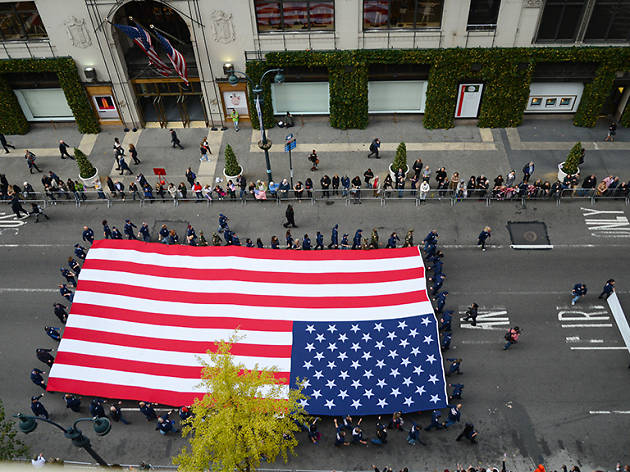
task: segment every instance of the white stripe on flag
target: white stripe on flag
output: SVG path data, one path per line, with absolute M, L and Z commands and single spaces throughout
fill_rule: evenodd
M 94 269 L 83 269 L 81 273 L 81 280 L 89 280 L 99 282 L 130 285 L 129 286 L 189 292 L 247 294 L 273 296 L 314 297 L 359 297 L 406 293 L 424 289 L 424 278 L 419 278 L 390 282 L 354 284 L 290 284 L 274 283 L 272 274 L 268 282 L 254 282 L 227 280 L 204 280 L 168 278 L 168 269 L 164 269 L 164 277 Z
M 201 386 L 200 379 L 185 379 L 170 377 L 165 377 L 139 373 L 134 373 L 119 371 L 97 368 L 90 368 L 78 366 L 73 366 L 61 364 L 55 364 L 52 369 L 51 376 L 64 379 L 71 379 L 92 382 L 96 382 L 107 383 L 113 385 L 120 385 L 144 388 L 167 390 L 178 392 L 195 392 L 206 393 L 206 388 Z M 287 398 L 288 394 L 288 386 L 284 385 L 279 387 L 283 394 L 280 398 Z M 269 388 L 262 387 L 260 391 L 264 395 L 268 394 Z
M 136 298 L 129 296 L 108 294 L 78 290 L 74 297 L 74 302 L 117 308 L 123 307 L 127 309 L 145 312 L 192 316 L 211 316 L 219 318 L 241 318 L 273 320 L 278 319 L 300 321 L 363 321 L 414 316 L 433 313 L 433 308 L 430 301 L 391 306 L 356 308 L 286 308 L 238 305 L 200 304 L 192 303 L 160 301 Z
M 102 318 L 90 316 L 84 316 L 74 313 L 67 321 L 66 327 L 71 327 L 137 336 L 187 341 L 206 341 L 210 344 L 219 341 L 228 341 L 236 332 L 232 329 L 207 329 L 157 325 Z M 238 343 L 284 346 L 292 346 L 292 332 L 279 332 L 238 330 Z
M 79 354 L 84 354 L 125 360 L 182 366 L 200 367 L 199 357 L 209 363 L 208 354 L 200 354 L 139 348 L 105 344 L 98 342 L 94 342 L 69 339 L 63 339 L 59 347 L 59 352 L 69 352 Z M 290 372 L 291 362 L 290 358 L 269 358 L 245 356 L 234 356 L 234 363 L 243 365 L 248 370 L 255 369 L 257 364 L 259 368 L 268 368 L 275 367 L 278 372 Z

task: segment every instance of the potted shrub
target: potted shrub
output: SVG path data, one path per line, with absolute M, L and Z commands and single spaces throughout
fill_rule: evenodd
M 75 159 L 79 169 L 79 176 L 83 183 L 85 187 L 94 187 L 96 182 L 98 179 L 98 172 L 96 168 L 91 163 L 86 155 L 78 148 L 74 148 L 74 153 Z
M 582 147 L 581 142 L 577 142 L 571 149 L 567 156 L 566 160 L 558 165 L 558 180 L 561 181 L 568 175 L 574 175 L 579 173 L 579 165 L 581 161 L 583 156 L 582 152 Z
M 227 180 L 231 180 L 234 182 L 237 177 L 242 174 L 243 168 L 239 164 L 232 148 L 228 143 L 225 148 L 224 154 L 225 158 L 225 164 L 224 168 L 223 173 Z
M 398 169 L 403 169 L 406 177 L 409 170 L 409 167 L 407 163 L 407 157 L 406 146 L 404 142 L 401 142 L 397 148 L 395 156 L 393 163 L 389 167 L 389 172 L 391 177 L 395 182 L 395 175 Z

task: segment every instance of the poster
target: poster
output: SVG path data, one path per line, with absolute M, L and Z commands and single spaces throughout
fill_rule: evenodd
M 245 91 L 224 91 L 223 96 L 226 113 L 229 116 L 233 108 L 237 110 L 240 116 L 249 116 L 248 109 L 247 99 Z

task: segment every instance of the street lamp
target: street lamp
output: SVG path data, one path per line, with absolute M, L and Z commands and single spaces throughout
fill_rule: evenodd
M 269 153 L 268 151 L 272 144 L 267 138 L 264 126 L 262 110 L 262 106 L 263 100 L 262 96 L 263 90 L 262 84 L 266 76 L 274 72 L 274 82 L 277 84 L 283 83 L 285 79 L 282 69 L 270 69 L 265 72 L 260 79 L 257 86 L 246 73 L 234 70 L 232 64 L 225 64 L 224 71 L 228 77 L 228 82 L 233 86 L 237 84 L 239 80 L 236 74 L 241 75 L 247 79 L 255 96 L 255 103 L 261 134 L 261 139 L 258 143 L 258 147 L 262 149 L 265 153 L 266 167 L 268 182 L 272 182 L 272 173 L 270 164 Z
M 103 417 L 85 418 L 80 418 L 75 421 L 72 427 L 66 429 L 62 426 L 48 419 L 25 415 L 19 413 L 13 416 L 21 420 L 18 426 L 21 431 L 26 434 L 30 433 L 36 429 L 37 425 L 37 421 L 42 421 L 50 424 L 62 430 L 66 438 L 70 439 L 75 446 L 83 448 L 96 460 L 98 464 L 105 467 L 109 467 L 108 463 L 97 454 L 91 447 L 89 438 L 83 435 L 82 431 L 77 428 L 77 423 L 84 421 L 89 421 L 94 423 L 93 428 L 95 432 L 98 436 L 104 436 L 110 432 L 111 426 L 109 419 Z

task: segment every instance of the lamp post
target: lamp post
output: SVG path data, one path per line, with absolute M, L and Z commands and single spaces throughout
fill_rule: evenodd
M 83 435 L 82 431 L 77 428 L 77 423 L 85 421 L 89 421 L 94 423 L 93 429 L 98 436 L 103 436 L 109 433 L 111 426 L 109 419 L 96 417 L 92 418 L 80 418 L 75 421 L 72 427 L 66 429 L 62 426 L 48 419 L 25 415 L 19 413 L 13 416 L 21 420 L 18 426 L 21 431 L 27 434 L 35 430 L 37 426 L 37 421 L 42 421 L 50 424 L 62 430 L 66 438 L 70 439 L 75 446 L 85 449 L 98 464 L 105 467 L 109 467 L 108 463 L 103 459 L 91 448 L 90 439 Z
M 236 85 L 239 81 L 237 74 L 241 75 L 247 79 L 255 96 L 255 103 L 261 134 L 261 139 L 258 143 L 258 147 L 264 151 L 265 155 L 268 182 L 272 182 L 272 174 L 269 156 L 269 149 L 273 143 L 267 138 L 264 126 L 262 110 L 262 106 L 263 100 L 262 96 L 263 91 L 262 84 L 266 76 L 275 72 L 274 83 L 279 84 L 284 82 L 283 69 L 271 69 L 266 71 L 262 76 L 256 85 L 246 73 L 234 70 L 234 67 L 223 68 L 228 75 L 228 82 L 232 85 Z

